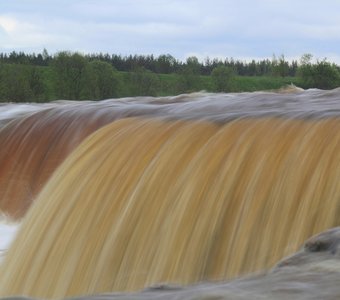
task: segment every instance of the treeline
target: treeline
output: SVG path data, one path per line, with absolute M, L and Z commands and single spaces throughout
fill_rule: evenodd
M 157 57 L 150 55 L 123 56 L 103 54 L 92 54 L 86 55 L 65 51 L 52 55 L 45 50 L 40 54 L 26 54 L 22 52 L 0 53 L 0 101 L 5 102 L 11 101 L 16 102 L 44 102 L 58 99 L 81 100 L 89 99 L 96 100 L 119 97 L 134 96 L 156 96 L 171 95 L 202 90 L 213 92 L 235 92 L 274 89 L 291 82 L 305 88 L 331 89 L 340 86 L 340 70 L 338 66 L 329 62 L 325 59 L 313 63 L 313 57 L 309 54 L 303 55 L 299 62 L 295 61 L 289 62 L 282 56 L 268 60 L 246 62 L 230 59 L 220 60 L 207 58 L 204 62 L 200 62 L 197 58 L 193 56 L 182 62 L 169 55 L 161 55 Z
M 253 60 L 248 62 L 231 58 L 220 59 L 218 58 L 210 59 L 208 56 L 202 63 L 194 56 L 187 58 L 185 62 L 180 61 L 169 54 L 156 56 L 152 55 L 133 55 L 125 56 L 114 54 L 95 53 L 82 55 L 88 62 L 96 60 L 111 64 L 116 70 L 126 72 L 132 72 L 137 68 L 142 67 L 156 74 L 164 74 L 179 73 L 189 66 L 195 64 L 199 75 L 210 75 L 214 68 L 221 66 L 232 68 L 236 75 L 243 76 L 295 76 L 298 68 L 298 62 L 294 59 L 291 63 L 285 59 L 284 54 L 276 58 L 275 54 L 271 60 L 267 59 L 257 61 Z M 48 66 L 58 55 L 50 55 L 45 48 L 42 53 L 27 53 L 22 52 L 0 53 L 0 63 L 18 64 L 22 64 L 40 66 Z

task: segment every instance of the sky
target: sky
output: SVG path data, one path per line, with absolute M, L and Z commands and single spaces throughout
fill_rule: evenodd
M 327 58 L 331 62 L 340 63 L 340 1 L 335 0 L 181 0 L 0 0 L 0 52 L 19 51 L 41 53 L 45 47 L 50 54 L 65 50 L 87 53 L 104 53 L 126 55 L 143 54 L 152 54 L 156 56 L 163 54 L 169 54 L 182 61 L 191 56 L 197 56 L 202 62 L 206 57 L 215 58 L 231 58 L 245 60 L 270 58 L 284 54 L 287 60 L 298 59 L 305 53 L 311 53 L 317 59 Z

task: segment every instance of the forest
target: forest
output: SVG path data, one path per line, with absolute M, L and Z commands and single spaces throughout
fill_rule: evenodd
M 299 60 L 287 61 L 284 55 L 258 61 L 253 60 L 248 62 L 231 58 L 220 59 L 207 57 L 204 61 L 200 61 L 194 56 L 188 57 L 185 61 L 181 61 L 168 54 L 156 56 L 152 55 L 134 55 L 124 56 L 115 54 L 101 53 L 84 54 L 76 52 L 62 51 L 52 55 L 45 49 L 40 53 L 26 53 L 22 52 L 0 53 L 0 102 L 46 102 L 59 99 L 78 100 L 98 100 L 112 98 L 135 96 L 157 96 L 174 95 L 204 90 L 211 92 L 239 92 L 276 89 L 292 83 L 303 88 L 309 88 L 332 89 L 340 86 L 340 67 L 324 59 L 315 61 L 312 54 L 304 54 Z

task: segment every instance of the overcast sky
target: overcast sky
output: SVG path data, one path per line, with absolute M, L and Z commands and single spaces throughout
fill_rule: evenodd
M 233 57 L 237 59 L 250 59 L 271 58 L 273 54 L 279 55 L 284 54 L 288 59 L 298 58 L 305 53 L 311 53 L 316 57 L 321 59 L 325 57 L 340 64 L 340 1 L 336 0 L 131 0 L 0 0 L 0 52 L 18 51 L 33 52 L 41 52 L 45 47 L 50 54 L 63 50 L 79 51 L 84 53 L 105 52 L 125 55 L 134 54 L 170 54 L 182 60 L 189 56 L 194 55 L 201 59 L 207 57 Z

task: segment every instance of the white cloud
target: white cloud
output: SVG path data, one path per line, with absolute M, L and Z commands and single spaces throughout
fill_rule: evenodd
M 57 45 L 59 43 L 65 45 L 69 39 L 68 35 L 64 33 L 66 32 L 61 33 L 53 32 L 46 30 L 45 26 L 41 22 L 33 21 L 34 18 L 24 16 L 20 15 L 18 16 L 0 15 L 0 26 L 3 30 L 5 32 L 5 36 L 1 44 L 1 47 L 7 49 L 12 49 L 39 48 L 40 51 L 45 47 Z
M 2 43 L 2 47 L 8 48 L 15 47 L 25 46 L 30 44 L 35 43 L 44 38 L 37 30 L 36 26 L 26 21 L 22 21 L 14 17 L 5 15 L 0 15 L 0 26 L 6 34 L 5 39 Z
M 18 22 L 13 18 L 5 16 L 0 16 L 0 26 L 2 27 L 5 32 L 10 33 L 14 31 L 18 28 Z

